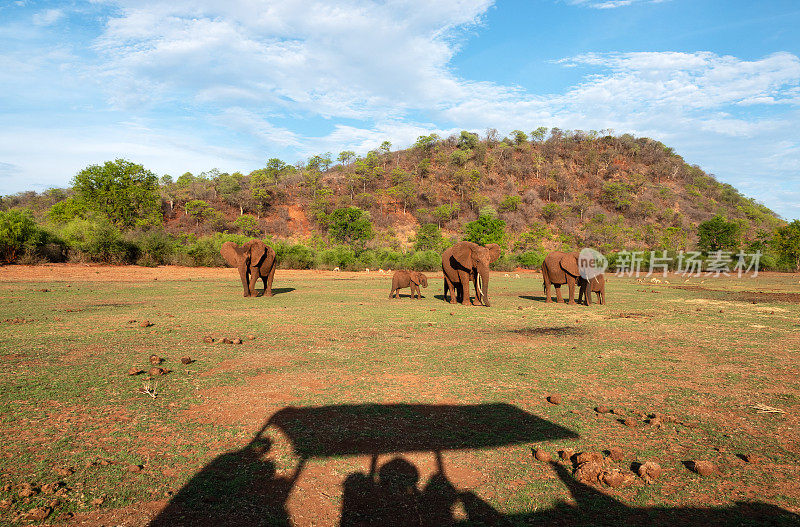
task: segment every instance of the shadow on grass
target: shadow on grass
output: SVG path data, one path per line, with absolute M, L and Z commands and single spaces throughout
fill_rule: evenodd
M 296 288 L 288 287 L 285 287 L 281 288 L 273 288 L 272 290 L 273 296 L 283 294 L 290 293 L 296 290 L 294 289 Z M 258 294 L 259 297 L 263 296 L 264 292 L 263 288 Z
M 504 515 L 469 489 L 457 489 L 447 476 L 440 452 L 448 450 L 490 448 L 518 444 L 579 437 L 575 432 L 507 404 L 453 405 L 393 404 L 343 405 L 316 407 L 286 407 L 273 415 L 245 448 L 219 456 L 192 478 L 149 525 L 154 526 L 208 526 L 293 525 L 285 504 L 308 459 L 370 454 L 371 460 L 369 470 L 347 474 L 342 485 L 341 526 L 540 525 L 720 525 L 739 524 L 777 525 L 798 522 L 799 517 L 775 506 L 743 502 L 727 508 L 634 508 L 575 480 L 564 466 L 551 462 L 551 468 L 568 489 L 575 503 L 559 502 L 553 509 Z M 289 477 L 277 477 L 274 463 L 265 457 L 272 445 L 266 434 L 268 429 L 278 430 L 288 439 L 300 460 Z M 423 485 L 418 468 L 400 454 L 412 452 L 431 452 L 436 456 L 437 470 Z M 392 458 L 378 467 L 378 455 L 390 454 Z M 453 513 L 459 504 L 463 512 L 457 520 Z
M 585 329 L 575 326 L 557 326 L 553 327 L 542 327 L 526 328 L 511 330 L 511 332 L 524 336 L 573 336 L 585 333 Z

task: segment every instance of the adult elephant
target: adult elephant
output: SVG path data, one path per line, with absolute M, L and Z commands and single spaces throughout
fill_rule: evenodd
M 244 290 L 244 297 L 256 296 L 255 287 L 257 281 L 260 277 L 265 285 L 264 296 L 272 296 L 272 285 L 276 264 L 276 252 L 270 247 L 265 245 L 263 241 L 255 239 L 248 242 L 241 246 L 233 242 L 226 242 L 222 244 L 220 252 L 225 260 L 230 266 L 238 269 Z
M 562 303 L 563 301 L 560 289 L 561 285 L 567 284 L 569 290 L 568 303 L 575 304 L 574 295 L 576 282 L 580 275 L 578 263 L 579 256 L 579 252 L 571 252 L 567 253 L 555 251 L 548 254 L 545 259 L 542 266 L 542 273 L 544 282 L 543 286 L 547 304 L 552 301 L 550 295 L 550 286 L 553 285 L 556 290 L 556 294 L 558 303 Z
M 442 268 L 444 276 L 444 296 L 447 301 L 448 290 L 450 294 L 450 304 L 459 301 L 465 306 L 470 301 L 469 282 L 473 280 L 478 304 L 473 301 L 473 305 L 483 304 L 486 308 L 490 306 L 488 295 L 489 273 L 489 265 L 498 259 L 501 251 L 499 245 L 491 243 L 483 246 L 467 241 L 462 241 L 445 250 L 442 256 Z

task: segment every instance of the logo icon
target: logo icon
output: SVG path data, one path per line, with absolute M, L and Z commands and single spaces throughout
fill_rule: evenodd
M 589 248 L 584 248 L 579 252 L 578 264 L 580 275 L 585 279 L 590 280 L 599 275 L 605 272 L 608 266 L 608 261 L 599 251 Z

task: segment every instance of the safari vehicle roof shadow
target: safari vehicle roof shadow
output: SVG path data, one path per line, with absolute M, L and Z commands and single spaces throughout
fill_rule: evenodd
M 521 443 L 579 437 L 575 432 L 529 413 L 515 406 L 503 403 L 468 405 L 382 404 L 337 405 L 316 407 L 287 407 L 275 413 L 266 425 L 278 427 L 290 439 L 296 453 L 303 458 L 424 451 L 437 452 L 448 450 L 488 448 Z

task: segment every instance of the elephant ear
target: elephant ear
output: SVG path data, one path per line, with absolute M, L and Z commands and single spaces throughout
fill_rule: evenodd
M 236 243 L 232 242 L 226 242 L 222 244 L 220 252 L 223 257 L 228 265 L 235 268 L 239 266 L 239 262 L 243 255 L 241 253 L 241 249 Z
M 245 251 L 249 256 L 249 265 L 252 267 L 260 266 L 266 254 L 266 246 L 262 240 L 252 240 L 244 244 Z
M 578 257 L 579 253 L 575 252 L 565 254 L 560 261 L 561 268 L 568 273 L 573 276 L 579 276 Z
M 462 266 L 467 269 L 473 269 L 473 257 L 472 253 L 474 244 L 467 242 L 459 242 L 452 247 L 452 257 Z
M 489 263 L 493 263 L 499 259 L 501 253 L 501 249 L 498 244 L 490 243 L 485 246 L 489 251 Z
M 411 282 L 418 286 L 420 285 L 420 281 L 419 274 L 415 272 L 411 272 L 410 271 L 409 276 Z

